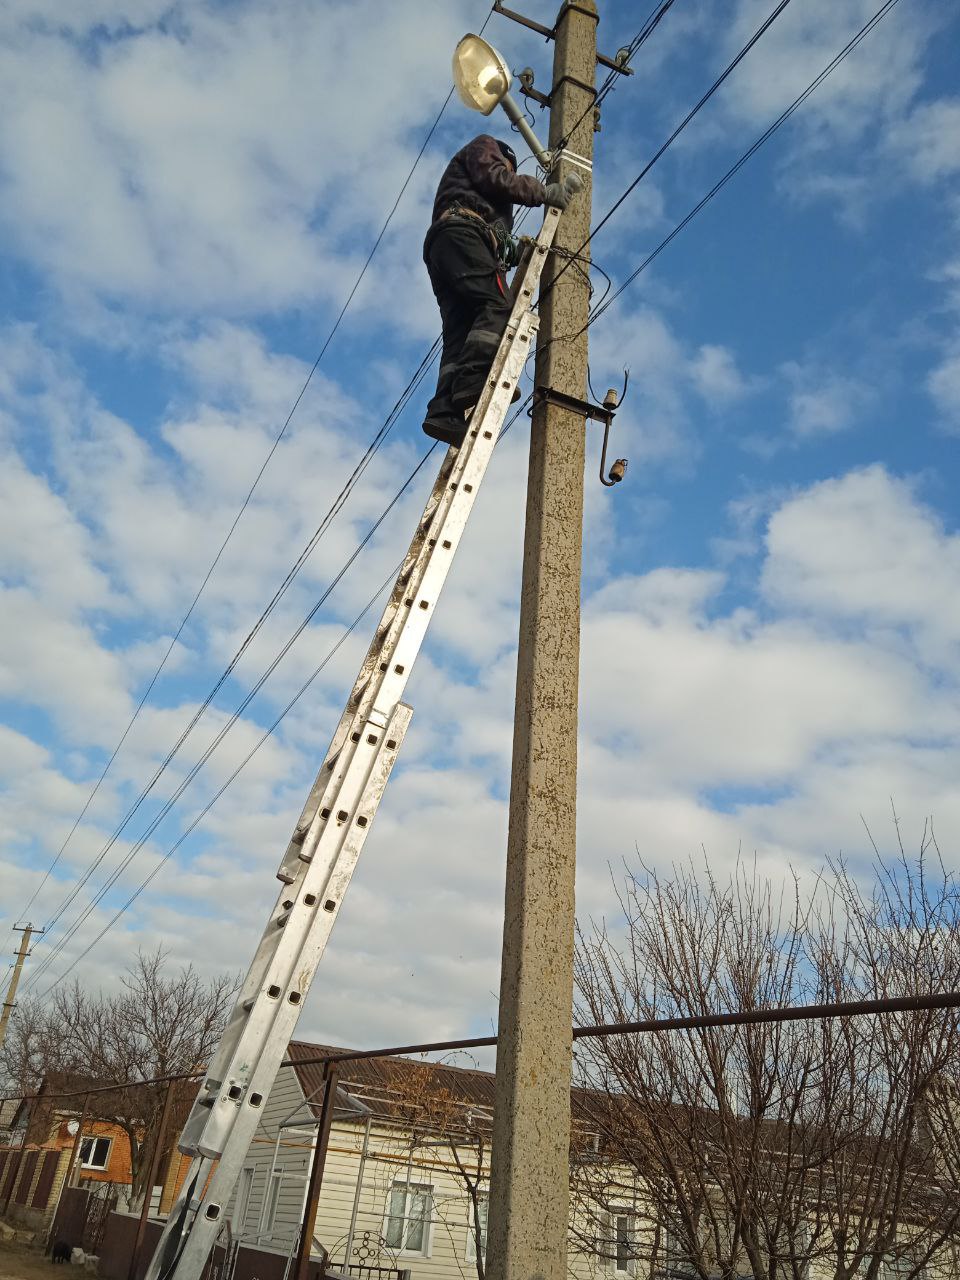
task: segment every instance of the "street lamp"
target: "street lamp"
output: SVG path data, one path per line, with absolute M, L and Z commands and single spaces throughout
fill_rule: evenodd
M 512 81 L 512 74 L 503 56 L 489 43 L 477 35 L 469 34 L 462 38 L 456 47 L 453 58 L 453 79 L 461 100 L 467 107 L 489 116 L 498 104 L 517 128 L 544 171 L 549 173 L 553 166 L 553 154 L 544 148 L 527 122 L 523 112 L 509 92 Z

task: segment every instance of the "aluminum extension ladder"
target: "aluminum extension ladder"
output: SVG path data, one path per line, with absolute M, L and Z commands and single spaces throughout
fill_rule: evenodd
M 146 1280 L 198 1280 L 224 1221 L 227 1206 L 353 873 L 410 721 L 413 709 L 401 699 L 471 511 L 540 321 L 531 307 L 561 213 L 551 207 L 515 284 L 513 310 L 461 449 L 448 450 L 337 729 L 276 875 L 283 884 L 222 1038 L 181 1135 L 178 1150 L 195 1158 L 147 1271 Z

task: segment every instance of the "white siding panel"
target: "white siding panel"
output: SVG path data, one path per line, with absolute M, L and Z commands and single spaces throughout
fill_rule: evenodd
M 265 1105 L 246 1163 L 254 1170 L 245 1220 L 238 1230 L 244 1243 L 262 1243 L 274 1248 L 286 1249 L 292 1242 L 301 1218 L 306 1174 L 309 1168 L 313 1130 L 295 1131 L 281 1127 L 287 1119 L 302 1120 L 308 1115 L 303 1092 L 293 1068 L 286 1067 L 281 1069 Z M 285 1175 L 271 1239 L 260 1238 L 260 1226 L 270 1173 L 274 1166 Z M 232 1215 L 236 1194 L 235 1189 L 228 1206 L 228 1214 Z

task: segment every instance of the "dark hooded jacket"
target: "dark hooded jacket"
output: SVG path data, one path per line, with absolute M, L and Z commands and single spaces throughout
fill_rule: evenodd
M 507 163 L 498 143 L 491 135 L 480 135 L 460 150 L 449 163 L 439 183 L 433 209 L 433 223 L 452 205 L 461 205 L 479 214 L 490 223 L 501 222 L 508 231 L 512 229 L 514 203 L 535 207 L 543 205 L 544 185 L 534 177 L 513 172 Z

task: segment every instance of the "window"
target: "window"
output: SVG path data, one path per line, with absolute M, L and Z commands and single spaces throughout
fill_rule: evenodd
M 261 1225 L 261 1235 L 268 1236 L 272 1234 L 275 1222 L 283 1178 L 282 1172 L 273 1171 L 270 1176 L 264 1203 L 263 1215 Z
M 414 1184 L 404 1181 L 395 1183 L 390 1191 L 385 1234 L 386 1243 L 389 1248 L 406 1253 L 416 1253 L 427 1256 L 429 1248 L 429 1229 L 432 1210 L 432 1186 Z
M 242 1232 L 250 1200 L 254 1171 L 253 1166 L 248 1166 L 242 1169 L 238 1184 L 234 1209 L 231 1220 L 231 1225 L 235 1233 Z
M 477 1212 L 475 1218 L 473 1203 L 469 1196 L 467 1202 L 467 1237 L 466 1260 L 470 1262 L 477 1262 L 477 1226 L 479 1221 L 479 1231 L 482 1256 L 486 1258 L 488 1211 L 489 1205 L 487 1192 L 477 1192 Z
M 89 1136 L 82 1138 L 80 1146 L 80 1163 L 82 1168 L 104 1170 L 108 1166 L 112 1142 L 110 1138 Z
M 637 1247 L 635 1214 L 627 1209 L 612 1208 L 609 1212 L 605 1234 L 600 1242 L 600 1253 L 606 1267 L 612 1273 L 619 1276 L 628 1276 L 634 1274 Z

